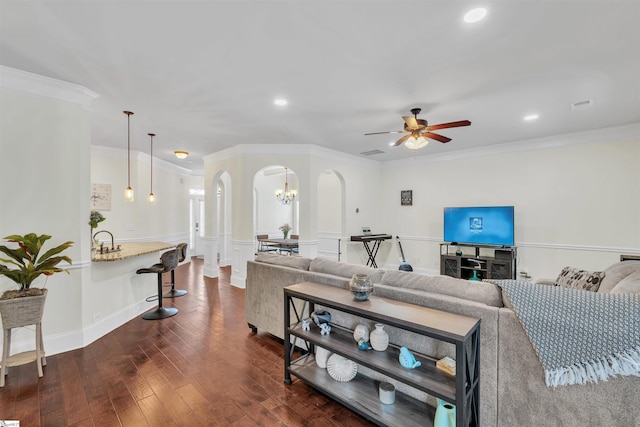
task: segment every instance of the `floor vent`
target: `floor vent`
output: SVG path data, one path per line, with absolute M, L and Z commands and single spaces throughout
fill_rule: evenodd
M 589 99 L 587 100 L 580 101 L 572 103 L 571 104 L 571 109 L 574 110 L 582 109 L 590 107 L 592 107 L 594 103 L 594 99 Z
M 385 152 L 381 150 L 377 149 L 375 150 L 368 151 L 359 153 L 366 156 L 369 156 L 379 154 L 384 154 Z

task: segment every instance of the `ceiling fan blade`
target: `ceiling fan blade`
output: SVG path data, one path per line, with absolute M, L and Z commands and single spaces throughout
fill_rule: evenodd
M 433 139 L 443 143 L 447 143 L 448 142 L 452 139 L 441 135 L 429 132 L 424 132 L 421 134 L 425 137 Z
M 411 137 L 411 135 L 409 134 L 404 136 L 394 143 L 394 146 L 398 146 L 405 142 L 405 141 Z
M 384 132 L 378 132 L 366 133 L 363 135 L 370 135 L 385 134 L 402 133 L 404 133 L 404 131 L 386 131 Z
M 462 120 L 464 121 L 459 121 L 447 123 L 432 125 L 427 127 L 426 130 L 430 131 L 431 130 L 435 130 L 449 128 L 465 126 L 470 126 L 471 122 L 467 120 Z
M 403 120 L 405 121 L 408 128 L 412 130 L 417 129 L 418 129 L 419 126 L 418 122 L 416 118 L 411 116 L 403 116 Z

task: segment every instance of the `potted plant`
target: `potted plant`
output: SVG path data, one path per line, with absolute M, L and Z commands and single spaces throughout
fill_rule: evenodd
M 59 254 L 70 247 L 74 242 L 68 241 L 41 254 L 44 243 L 52 237 L 48 235 L 37 235 L 33 232 L 23 236 L 19 235 L 12 235 L 5 237 L 7 241 L 18 244 L 18 248 L 11 248 L 5 245 L 0 245 L 0 252 L 10 258 L 0 258 L 0 274 L 6 276 L 20 286 L 18 290 L 9 290 L 4 292 L 0 300 L 31 296 L 37 296 L 47 292 L 45 288 L 31 288 L 32 283 L 41 275 L 49 276 L 59 272 L 65 272 L 69 274 L 68 270 L 56 266 L 63 261 L 71 265 L 72 261 L 69 257 Z
M 0 298 L 0 316 L 2 317 L 3 329 L 8 330 L 13 328 L 31 325 L 36 325 L 36 349 L 31 358 L 23 358 L 12 361 L 9 355 L 10 349 L 9 338 L 3 343 L 2 358 L 0 370 L 0 387 L 4 386 L 4 382 L 7 366 L 25 363 L 36 360 L 39 378 L 43 375 L 42 366 L 46 364 L 43 346 L 41 324 L 47 292 L 46 288 L 31 288 L 32 283 L 41 275 L 49 276 L 58 272 L 70 273 L 57 265 L 63 261 L 71 264 L 71 258 L 59 254 L 71 246 L 73 242 L 68 241 L 41 254 L 44 243 L 52 236 L 30 233 L 23 236 L 17 235 L 11 235 L 4 238 L 10 242 L 17 243 L 17 247 L 0 246 L 0 253 L 10 258 L 0 258 L 0 274 L 6 276 L 20 286 L 18 290 L 6 290 Z
M 279 226 L 279 231 L 280 229 L 283 233 L 285 241 L 286 240 L 289 232 L 291 230 L 291 226 L 287 223 L 286 223 L 280 227 Z

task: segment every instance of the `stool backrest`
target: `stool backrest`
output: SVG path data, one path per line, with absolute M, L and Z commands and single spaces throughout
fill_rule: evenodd
M 166 252 L 162 254 L 160 258 L 166 272 L 174 269 L 177 267 L 179 260 L 178 248 L 171 250 Z
M 188 244 L 186 243 L 181 243 L 177 245 L 177 246 L 179 258 L 179 262 L 185 261 L 186 257 Z

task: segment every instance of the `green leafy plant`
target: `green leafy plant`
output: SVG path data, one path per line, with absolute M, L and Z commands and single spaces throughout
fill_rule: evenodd
M 99 211 L 91 211 L 89 225 L 90 225 L 92 229 L 97 228 L 98 224 L 106 219 Z
M 10 242 L 19 244 L 17 248 L 11 248 L 4 245 L 0 246 L 0 252 L 8 256 L 9 258 L 0 258 L 0 274 L 5 276 L 12 280 L 19 285 L 19 296 L 31 295 L 28 291 L 34 280 L 41 275 L 49 276 L 59 272 L 65 272 L 69 274 L 68 270 L 56 266 L 61 262 L 64 261 L 71 265 L 72 261 L 68 256 L 60 255 L 59 254 L 70 247 L 74 242 L 69 241 L 48 250 L 41 255 L 41 251 L 44 244 L 52 236 L 46 235 L 37 235 L 34 233 L 30 233 L 23 236 L 19 235 L 14 235 L 6 236 L 4 239 Z

